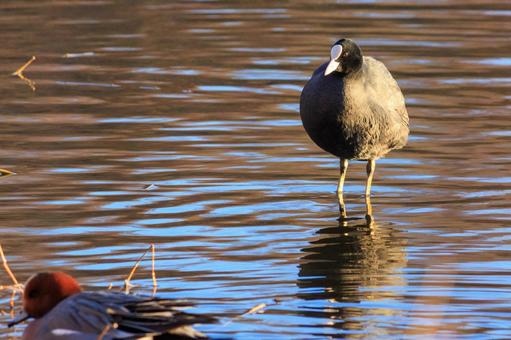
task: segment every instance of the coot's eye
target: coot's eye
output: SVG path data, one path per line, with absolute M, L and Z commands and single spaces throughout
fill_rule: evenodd
M 37 289 L 34 289 L 30 290 L 27 294 L 28 298 L 32 299 L 37 297 L 39 295 L 39 291 Z

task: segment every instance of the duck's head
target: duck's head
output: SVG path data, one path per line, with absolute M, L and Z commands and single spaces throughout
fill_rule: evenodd
M 363 59 L 362 51 L 358 45 L 353 41 L 349 39 L 342 39 L 334 43 L 331 49 L 330 56 L 331 54 L 331 59 L 325 70 L 324 75 L 326 76 L 335 71 L 340 73 L 347 74 L 351 73 L 360 69 L 362 65 Z
M 71 276 L 62 272 L 45 272 L 35 274 L 26 282 L 23 294 L 23 306 L 24 312 L 8 324 L 11 326 L 21 322 L 31 317 L 36 318 L 41 318 L 60 302 L 70 296 L 82 292 L 81 288 L 78 282 Z
M 60 302 L 71 295 L 81 292 L 81 288 L 78 282 L 71 276 L 62 272 L 44 272 L 33 275 L 26 283 L 23 296 L 23 307 L 28 316 L 36 318 L 42 317 Z

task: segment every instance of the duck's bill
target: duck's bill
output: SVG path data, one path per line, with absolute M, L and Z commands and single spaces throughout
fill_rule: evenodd
M 340 64 L 340 62 L 338 62 L 334 59 L 332 59 L 327 66 L 327 68 L 325 70 L 324 75 L 326 76 L 328 75 L 337 69 Z
M 12 320 L 9 321 L 7 325 L 8 327 L 12 327 L 16 325 L 25 321 L 31 317 L 27 314 L 28 313 L 22 312 L 16 317 Z

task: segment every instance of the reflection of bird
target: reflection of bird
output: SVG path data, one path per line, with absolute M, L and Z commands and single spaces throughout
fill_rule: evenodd
M 316 70 L 302 91 L 300 105 L 301 118 L 305 129 L 312 140 L 324 150 L 340 158 L 340 177 L 337 190 L 339 202 L 343 211 L 343 200 L 342 196 L 344 180 L 350 159 L 367 160 L 367 169 L 366 198 L 370 196 L 371 185 L 375 167 L 375 161 L 393 149 L 401 148 L 406 144 L 409 131 L 409 120 L 403 96 L 398 85 L 384 65 L 371 57 L 363 57 L 361 49 L 356 43 L 348 39 L 341 39 L 334 44 L 331 50 L 331 59 L 329 63 L 325 63 Z
M 297 284 L 299 288 L 298 297 L 307 301 L 314 300 L 308 305 L 315 306 L 311 309 L 305 308 L 304 314 L 316 319 L 323 318 L 332 318 L 332 326 L 346 331 L 359 330 L 354 337 L 359 339 L 361 331 L 368 332 L 367 327 L 364 327 L 364 320 L 370 320 L 366 316 L 374 312 L 370 306 L 358 305 L 362 301 L 379 301 L 395 298 L 400 291 L 398 287 L 406 285 L 399 271 L 406 265 L 406 255 L 402 238 L 394 234 L 398 233 L 390 225 L 381 228 L 374 220 L 361 222 L 357 220 L 349 220 L 318 230 L 315 237 L 308 246 L 302 249 L 303 255 L 300 261 Z M 393 314 L 392 309 L 386 310 L 382 309 L 377 313 Z
M 26 285 L 23 296 L 23 304 L 26 315 L 18 321 L 31 317 L 37 318 L 27 326 L 23 336 L 24 339 L 75 339 L 80 340 L 101 338 L 105 339 L 124 338 L 135 339 L 139 338 L 150 339 L 156 338 L 175 339 L 189 339 L 206 338 L 203 334 L 190 327 L 194 323 L 212 322 L 212 318 L 190 314 L 180 311 L 180 309 L 190 305 L 184 301 L 142 297 L 120 293 L 108 292 L 83 292 L 74 278 L 62 272 L 54 273 L 39 273 L 30 278 Z

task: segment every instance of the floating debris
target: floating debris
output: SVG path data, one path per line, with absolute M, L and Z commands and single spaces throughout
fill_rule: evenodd
M 225 322 L 222 323 L 221 327 L 224 327 L 232 323 L 233 321 L 238 320 L 248 315 L 263 312 L 263 309 L 267 307 L 277 305 L 285 301 L 288 301 L 293 299 L 290 297 L 275 297 L 271 303 L 260 303 L 253 307 L 249 309 L 245 312 L 230 319 Z
M 0 167 L 0 177 L 12 175 L 15 175 L 16 173 L 10 171 L 5 169 L 1 169 Z
M 13 76 L 17 76 L 18 77 L 27 83 L 31 88 L 34 92 L 36 89 L 35 82 L 28 78 L 24 76 L 23 71 L 31 64 L 36 60 L 36 56 L 32 56 L 32 58 L 14 72 L 12 74 Z
M 155 190 L 159 188 L 158 186 L 154 184 L 152 184 L 145 186 L 144 189 L 145 190 L 151 191 L 149 190 Z
M 253 307 L 244 313 L 239 316 L 239 318 L 240 318 L 247 315 L 256 313 L 258 312 L 267 306 L 267 304 L 265 303 L 261 303 Z
M 80 53 L 68 53 L 64 54 L 64 57 L 67 58 L 71 58 L 88 57 L 93 56 L 96 54 L 93 52 L 84 52 Z

